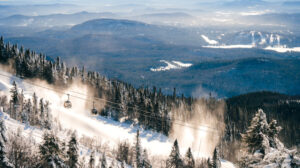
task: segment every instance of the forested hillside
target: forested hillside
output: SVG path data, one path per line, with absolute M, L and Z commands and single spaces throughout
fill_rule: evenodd
M 176 95 L 176 89 L 174 89 L 173 95 L 164 95 L 159 88 L 143 86 L 139 88 L 135 88 L 131 85 L 121 81 L 109 79 L 96 72 L 86 71 L 85 67 L 69 67 L 58 57 L 55 59 L 49 58 L 42 54 L 38 54 L 28 49 L 20 48 L 16 45 L 5 44 L 2 36 L 0 42 L 0 62 L 4 65 L 8 65 L 17 76 L 24 78 L 36 78 L 45 80 L 50 84 L 55 85 L 61 89 L 67 88 L 73 83 L 80 82 L 91 87 L 93 90 L 91 97 L 94 99 L 99 115 L 106 116 L 117 121 L 126 121 L 138 123 L 147 129 L 151 129 L 169 136 L 172 132 L 172 125 L 179 120 L 180 122 L 189 121 L 193 116 L 192 114 L 195 110 L 195 104 L 200 101 L 207 105 L 208 111 L 215 114 L 217 106 L 224 100 L 218 100 L 211 97 L 207 99 L 198 99 L 181 95 Z M 221 144 L 226 150 L 221 147 L 221 153 L 225 158 L 232 159 L 236 159 L 236 157 L 229 153 L 230 147 L 226 146 L 241 140 L 240 133 L 244 132 L 248 126 L 250 120 L 258 109 L 261 108 L 265 110 L 269 118 L 276 119 L 284 129 L 279 135 L 279 139 L 289 146 L 293 146 L 299 144 L 299 111 L 300 108 L 299 97 L 266 92 L 260 92 L 258 93 L 253 93 L 227 99 L 226 104 L 225 115 L 217 117 L 221 123 L 225 119 L 226 126 L 224 140 Z M 104 108 L 97 106 L 103 99 L 107 102 Z M 41 106 L 46 109 L 47 105 L 43 100 L 39 100 Z M 179 115 L 175 113 L 178 108 L 183 108 Z M 43 122 L 43 126 L 48 128 L 52 127 Z M 34 123 L 39 121 L 30 121 Z

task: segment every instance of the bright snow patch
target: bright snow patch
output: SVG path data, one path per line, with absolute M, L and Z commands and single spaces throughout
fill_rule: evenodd
M 203 35 L 200 36 L 209 44 L 212 45 L 218 44 L 218 41 L 214 40 L 210 40 L 207 36 Z
M 212 46 L 203 46 L 201 47 L 208 48 L 216 48 L 225 49 L 240 48 L 253 48 L 253 45 L 245 45 L 240 44 L 236 45 L 226 45 Z
M 165 60 L 161 60 L 159 61 L 167 64 L 167 66 L 163 66 L 156 68 L 150 68 L 150 70 L 154 72 L 161 71 L 165 71 L 173 69 L 178 69 L 187 68 L 193 65 L 190 63 L 184 63 L 177 61 L 172 61 L 170 62 Z
M 300 52 L 300 47 L 288 48 L 284 46 L 277 46 L 273 47 L 269 46 L 264 49 L 266 50 L 271 50 L 282 53 L 287 52 Z

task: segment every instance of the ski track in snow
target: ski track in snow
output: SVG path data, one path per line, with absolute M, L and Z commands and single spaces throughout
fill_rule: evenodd
M 275 51 L 280 53 L 291 52 L 300 52 L 300 47 L 293 47 L 289 48 L 285 45 L 281 45 L 280 42 L 281 36 L 277 34 L 266 34 L 264 38 L 263 34 L 260 32 L 250 31 L 249 33 L 251 34 L 252 40 L 252 44 L 237 44 L 229 45 L 223 44 L 215 45 L 219 43 L 218 42 L 213 40 L 211 40 L 207 37 L 203 35 L 202 34 L 202 38 L 210 45 L 203 46 L 201 47 L 207 48 L 226 49 L 245 48 L 249 49 L 252 48 L 256 48 L 260 49 L 269 50 Z M 255 33 L 256 33 L 260 36 L 260 40 L 256 42 L 255 39 Z M 266 46 L 268 42 L 270 46 Z
M 43 98 L 51 103 L 50 107 L 53 118 L 57 118 L 60 122 L 63 128 L 69 130 L 76 130 L 79 137 L 83 135 L 93 138 L 99 138 L 107 143 L 110 147 L 114 148 L 121 140 L 126 140 L 133 145 L 137 129 L 140 129 L 140 134 L 142 145 L 148 151 L 150 155 L 157 155 L 163 158 L 168 156 L 174 141 L 163 135 L 153 131 L 145 130 L 141 129 L 137 126 L 124 122 L 118 122 L 111 119 L 99 116 L 95 116 L 91 115 L 89 110 L 85 106 L 85 100 L 75 98 L 71 96 L 70 97 L 73 106 L 70 110 L 63 107 L 63 103 L 68 97 L 64 94 L 60 94 L 54 91 L 42 88 L 25 83 L 22 79 L 13 76 L 6 72 L 0 71 L 0 74 L 5 74 L 11 77 L 9 78 L 0 76 L 0 95 L 4 94 L 8 96 L 10 95 L 9 91 L 12 86 L 12 82 L 16 80 L 19 89 L 24 91 L 24 96 L 30 98 L 34 92 L 37 94 L 38 98 Z M 42 142 L 43 130 L 23 124 L 11 118 L 6 114 L 0 111 L 0 116 L 4 116 L 6 126 L 10 130 L 16 131 L 20 127 L 23 131 L 23 135 L 31 137 L 35 139 L 37 143 Z M 84 147 L 80 147 L 81 154 L 88 156 L 90 152 L 90 150 Z M 226 161 L 222 161 L 222 167 L 227 168 L 231 168 L 235 166 L 228 166 L 230 162 Z M 66 139 L 66 132 L 58 132 L 60 139 Z M 73 87 L 72 90 L 83 92 L 87 91 L 83 87 L 75 89 Z M 181 154 L 184 156 L 186 149 L 181 149 Z M 71 92 L 73 93 L 70 95 L 82 96 L 82 95 Z M 70 92 L 68 89 L 64 92 Z M 38 85 L 42 85 L 40 81 Z M 199 156 L 204 156 L 200 154 Z
M 218 44 L 218 41 L 209 39 L 207 36 L 203 35 L 200 36 L 206 41 L 204 42 L 206 42 L 211 45 L 215 45 Z
M 201 47 L 208 48 L 213 48 L 226 49 L 241 48 L 253 48 L 253 47 L 252 43 L 251 45 L 245 45 L 240 44 L 236 45 L 225 45 L 211 46 L 203 46 Z
M 128 123 L 120 123 L 100 116 L 96 117 L 90 115 L 90 111 L 85 107 L 85 100 L 73 98 L 72 95 L 80 97 L 84 99 L 88 98 L 78 94 L 72 92 L 70 98 L 73 106 L 70 110 L 63 107 L 64 100 L 67 100 L 67 96 L 64 94 L 59 94 L 54 91 L 30 85 L 24 82 L 20 78 L 12 77 L 9 79 L 1 76 L 0 81 L 0 88 L 2 92 L 6 92 L 7 95 L 10 95 L 9 91 L 11 87 L 11 83 L 15 81 L 20 89 L 24 90 L 24 96 L 31 97 L 33 94 L 35 92 L 39 98 L 43 98 L 50 102 L 50 107 L 53 117 L 54 118 L 58 118 L 64 129 L 76 130 L 78 134 L 101 139 L 107 141 L 111 147 L 115 147 L 121 140 L 127 140 L 133 144 L 136 133 L 138 127 L 132 125 Z M 169 138 L 162 134 L 151 131 L 140 129 L 142 145 L 148 150 L 150 154 L 167 156 L 171 150 L 172 142 Z M 71 90 L 76 90 L 85 93 L 83 89 L 78 88 Z M 4 74 L 1 70 L 0 73 Z
M 190 63 L 183 63 L 179 61 L 171 61 L 161 60 L 159 61 L 167 64 L 167 66 L 163 66 L 156 68 L 150 68 L 150 71 L 156 72 L 161 71 L 165 71 L 173 69 L 178 69 L 187 68 L 193 65 Z

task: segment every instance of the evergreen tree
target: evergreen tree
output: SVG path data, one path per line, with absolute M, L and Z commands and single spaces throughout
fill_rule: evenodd
M 68 160 L 67 162 L 69 167 L 72 168 L 77 168 L 78 158 L 79 157 L 78 154 L 78 144 L 76 136 L 76 134 L 74 131 L 71 136 L 71 138 L 68 144 L 68 148 L 67 155 Z
M 272 120 L 270 124 L 269 125 L 269 131 L 268 135 L 269 137 L 270 147 L 277 148 L 280 146 L 283 146 L 278 139 L 278 135 L 282 128 L 279 126 L 278 125 L 276 120 Z
M 14 81 L 12 85 L 13 85 L 12 89 L 10 90 L 11 94 L 11 97 L 12 107 L 10 116 L 15 119 L 16 119 L 17 115 L 17 112 L 19 104 L 19 97 L 18 88 L 16 82 Z
M 52 116 L 50 112 L 49 101 L 46 101 L 45 105 L 44 106 L 45 113 L 44 116 L 44 128 L 49 129 L 49 131 L 52 127 Z
M 166 168 L 181 168 L 183 167 L 183 163 L 180 155 L 179 148 L 177 140 L 177 138 L 174 142 L 171 152 L 167 161 L 166 162 Z
M 103 153 L 101 159 L 101 168 L 107 168 L 107 165 L 105 153 Z
M 52 133 L 49 133 L 45 132 L 43 138 L 43 142 L 39 147 L 40 158 L 40 162 L 39 167 L 42 168 L 58 168 L 56 167 L 63 168 L 67 168 L 62 157 L 62 152 L 59 146 L 59 141 L 57 137 Z
M 95 166 L 95 151 L 93 150 L 90 155 L 89 164 L 89 168 L 94 168 Z
M 40 126 L 42 126 L 43 128 L 44 124 L 44 111 L 45 111 L 44 107 L 44 103 L 42 98 L 41 98 L 39 103 L 40 109 L 39 107 L 40 114 L 39 119 L 40 119 L 39 123 L 40 121 Z
M 220 161 L 218 148 L 216 147 L 214 150 L 213 155 L 211 167 L 214 168 L 221 168 L 221 161 Z
M 144 149 L 143 152 L 143 158 L 142 167 L 145 168 L 151 168 L 152 166 L 150 164 L 149 157 L 148 159 L 148 154 L 146 149 Z
M 245 134 L 242 134 L 242 141 L 247 148 L 250 153 L 255 153 L 253 152 L 258 151 L 262 153 L 263 154 L 265 154 L 269 148 L 269 141 L 267 135 L 268 135 L 269 127 L 266 119 L 266 115 L 261 108 L 257 112 L 251 122 L 251 124 Z
M 188 149 L 185 156 L 184 160 L 185 168 L 194 168 L 195 167 L 195 163 L 191 150 L 191 148 L 188 148 Z
M 135 168 L 141 168 L 142 166 L 142 152 L 141 152 L 142 150 L 141 143 L 140 139 L 139 130 L 137 130 L 136 138 L 135 147 Z
M 0 167 L 3 168 L 12 168 L 11 164 L 10 164 L 6 155 L 6 151 L 5 146 L 7 140 L 6 137 L 6 132 L 5 134 L 6 130 L 4 121 L 0 116 Z

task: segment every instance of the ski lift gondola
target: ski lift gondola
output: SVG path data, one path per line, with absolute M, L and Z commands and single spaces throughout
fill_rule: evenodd
M 98 112 L 96 108 L 95 107 L 95 102 L 93 100 L 93 107 L 91 111 L 91 113 L 95 115 L 99 113 Z
M 68 100 L 64 102 L 64 107 L 67 108 L 72 108 L 72 104 L 70 100 L 69 99 L 69 94 L 67 94 L 68 98 Z

